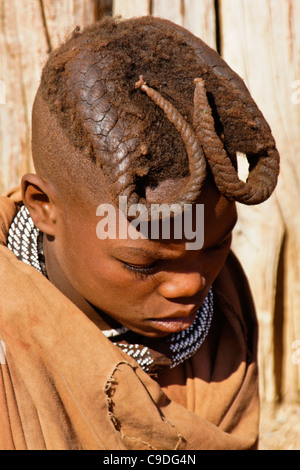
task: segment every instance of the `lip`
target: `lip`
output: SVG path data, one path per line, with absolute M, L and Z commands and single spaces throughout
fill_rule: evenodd
M 188 316 L 186 315 L 182 316 L 182 313 L 178 314 L 178 316 L 172 316 L 160 319 L 150 319 L 151 324 L 157 329 L 163 332 L 174 333 L 182 331 L 186 329 L 192 325 L 195 320 L 199 307 L 195 307 Z

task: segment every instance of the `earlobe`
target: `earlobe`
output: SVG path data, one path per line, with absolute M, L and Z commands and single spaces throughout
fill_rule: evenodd
M 21 184 L 22 188 L 22 197 L 24 204 L 30 213 L 31 218 L 38 229 L 48 235 L 55 236 L 56 221 L 55 212 L 52 200 L 51 190 L 48 183 L 35 174 L 27 174 L 23 176 Z

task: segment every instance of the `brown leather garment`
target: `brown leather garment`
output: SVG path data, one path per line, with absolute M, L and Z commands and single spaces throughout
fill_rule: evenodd
M 96 318 L 88 318 L 44 277 L 33 268 L 20 261 L 5 247 L 8 229 L 19 207 L 12 199 L 0 197 L 0 283 L 1 287 L 0 306 L 0 368 L 0 449 L 10 450 L 39 449 L 60 450 L 69 449 L 118 450 L 139 449 L 186 450 L 211 449 L 256 449 L 258 438 L 259 406 L 257 371 L 257 322 L 249 288 L 241 267 L 232 252 L 214 285 L 215 307 L 213 323 L 207 338 L 196 354 L 182 365 L 158 375 L 156 380 L 150 377 L 128 356 L 123 353 L 102 334 Z

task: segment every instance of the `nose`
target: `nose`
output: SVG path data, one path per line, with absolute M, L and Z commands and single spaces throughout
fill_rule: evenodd
M 206 282 L 205 278 L 198 272 L 186 272 L 168 273 L 168 277 L 159 285 L 159 293 L 164 297 L 169 299 L 182 298 L 186 297 L 187 298 L 192 297 L 199 293 L 204 287 Z

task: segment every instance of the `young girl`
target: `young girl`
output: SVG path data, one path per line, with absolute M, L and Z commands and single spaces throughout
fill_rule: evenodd
M 220 449 L 255 449 L 258 442 L 259 405 L 257 375 L 257 325 L 252 299 L 243 271 L 230 249 L 231 233 L 236 221 L 235 201 L 247 204 L 259 204 L 270 196 L 276 185 L 279 168 L 279 158 L 269 127 L 240 79 L 214 51 L 186 30 L 166 20 L 147 17 L 123 21 L 107 19 L 82 31 L 75 30 L 71 38 L 51 55 L 44 69 L 33 108 L 32 125 L 32 151 L 36 174 L 26 174 L 22 180 L 22 199 L 16 194 L 1 198 L 0 275 L 2 290 L 0 305 L 1 374 L 0 379 L 0 449 L 93 449 L 110 450 L 141 449 L 173 450 Z M 237 151 L 247 154 L 250 170 L 247 183 L 240 181 L 237 175 Z

